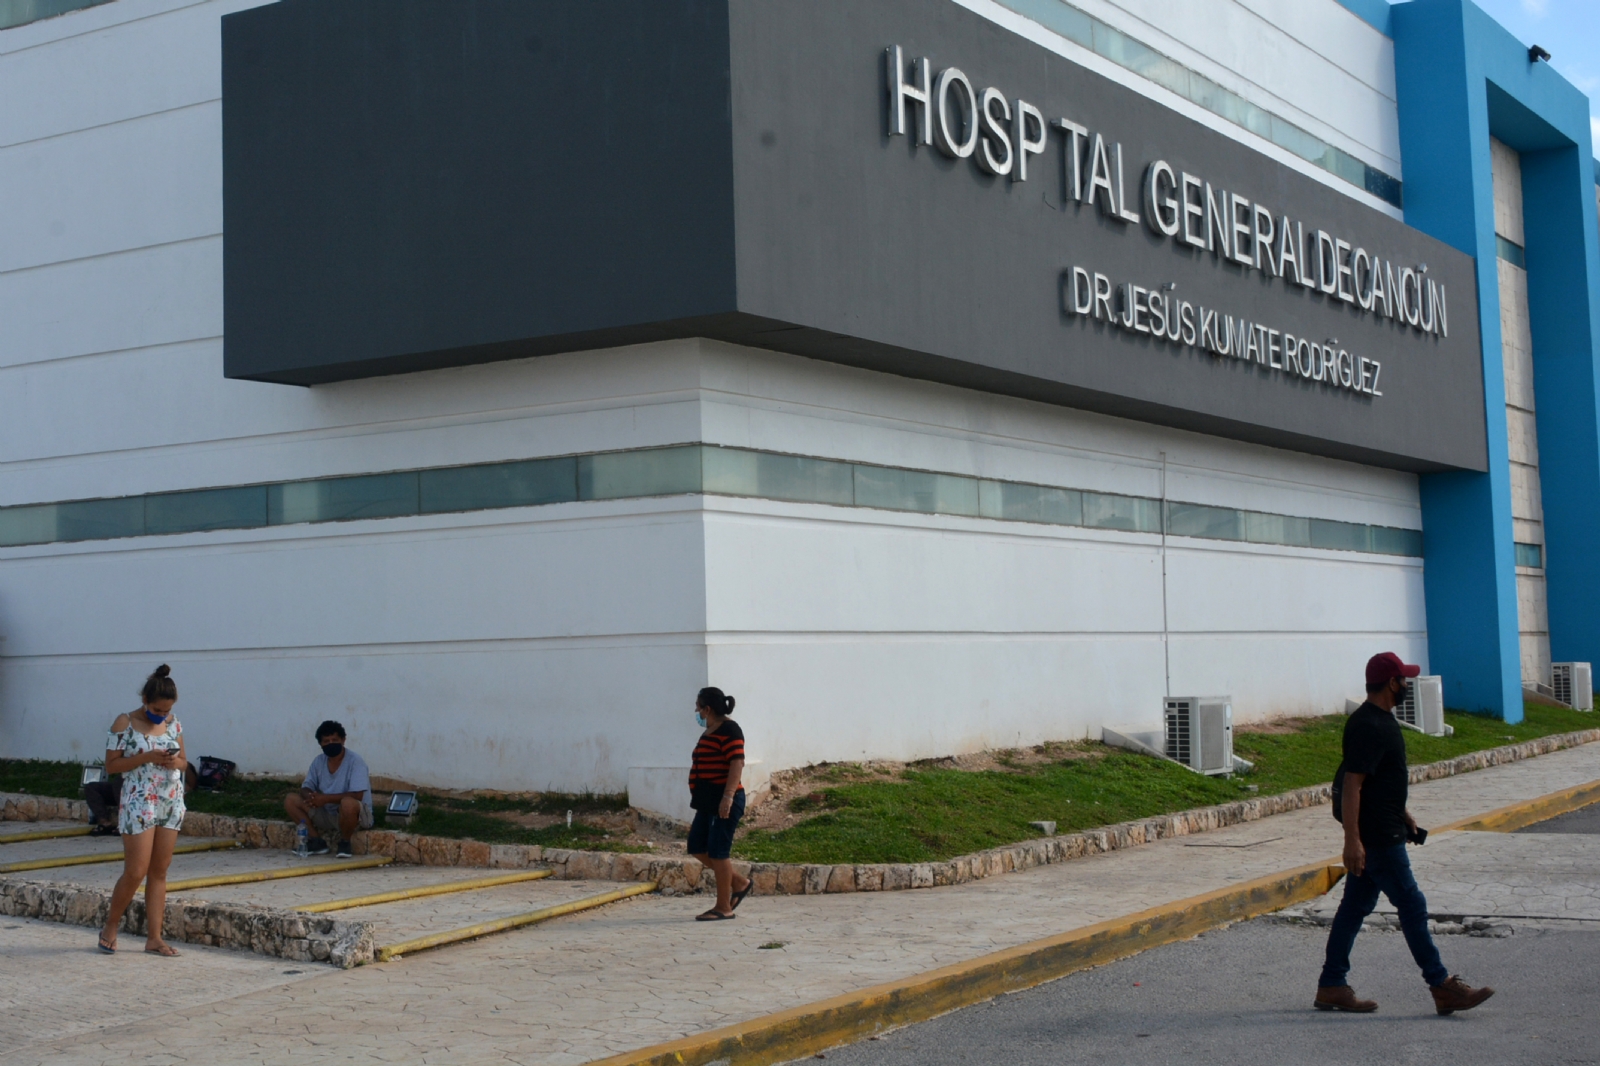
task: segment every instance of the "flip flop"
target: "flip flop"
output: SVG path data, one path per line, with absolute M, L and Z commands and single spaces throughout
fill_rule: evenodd
M 158 947 L 147 947 L 143 950 L 147 953 L 155 954 L 164 957 L 178 957 L 181 953 L 167 944 L 164 943 Z
M 111 954 L 117 953 L 114 939 L 109 945 L 104 937 L 102 932 L 97 939 L 98 948 L 102 953 Z
M 723 914 L 713 909 L 696 916 L 696 921 L 710 921 L 733 920 L 737 916 L 733 914 Z
M 753 880 L 748 880 L 746 888 L 732 894 L 730 900 L 731 909 L 736 910 L 740 904 L 751 892 L 753 888 Z

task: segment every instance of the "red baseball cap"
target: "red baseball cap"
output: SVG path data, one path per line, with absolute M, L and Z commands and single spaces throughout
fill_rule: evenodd
M 1420 666 L 1405 664 L 1394 652 L 1385 652 L 1374 656 L 1368 662 L 1366 668 L 1366 680 L 1368 685 L 1376 685 L 1383 684 L 1393 678 L 1413 678 L 1420 675 Z

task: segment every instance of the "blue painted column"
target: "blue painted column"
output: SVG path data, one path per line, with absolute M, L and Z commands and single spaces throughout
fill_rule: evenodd
M 1591 600 L 1600 589 L 1600 557 L 1593 544 L 1600 527 L 1600 253 L 1587 99 L 1545 64 L 1530 62 L 1525 47 L 1468 0 L 1415 0 L 1392 8 L 1407 222 L 1476 257 L 1488 443 L 1488 474 L 1432 474 L 1422 479 L 1430 667 L 1445 677 L 1447 706 L 1495 712 L 1514 722 L 1522 717 L 1515 577 L 1489 137 L 1493 135 L 1522 153 L 1525 232 L 1553 659 L 1600 662 L 1600 616 Z
M 1523 152 L 1526 247 L 1546 550 L 1545 564 L 1553 661 L 1600 661 L 1600 488 L 1600 316 L 1600 235 L 1597 230 L 1591 150 L 1586 144 Z M 1582 132 L 1588 133 L 1587 106 L 1582 113 Z
M 1460 0 L 1414 0 L 1393 9 L 1406 222 L 1476 258 L 1487 441 L 1487 473 L 1455 472 L 1423 475 L 1421 485 L 1430 672 L 1443 675 L 1445 704 L 1452 708 L 1491 712 L 1514 722 L 1523 717 L 1510 482 L 1500 326 L 1489 125 L 1483 87 L 1470 56 L 1467 5 Z

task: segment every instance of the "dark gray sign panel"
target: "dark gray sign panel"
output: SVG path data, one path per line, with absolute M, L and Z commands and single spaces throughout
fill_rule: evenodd
M 945 0 L 345 0 L 289 0 L 224 17 L 225 366 L 228 376 L 305 384 L 685 336 L 704 336 L 1343 458 L 1415 470 L 1486 468 L 1484 413 L 1473 261 L 1430 237 Z

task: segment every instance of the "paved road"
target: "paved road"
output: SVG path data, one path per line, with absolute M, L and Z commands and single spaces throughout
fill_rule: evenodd
M 1573 834 L 1600 834 L 1600 803 L 1595 803 L 1544 822 L 1523 828 L 1519 833 L 1528 834 L 1550 833 Z
M 1240 1066 L 1340 1066 L 1344 1064 L 1498 1066 L 1600 1063 L 1593 990 L 1600 981 L 1600 932 L 1520 928 L 1512 938 L 1440 937 L 1445 962 L 1471 982 L 1496 985 L 1498 996 L 1472 1013 L 1439 1018 L 1399 933 L 1367 931 L 1358 942 L 1353 980 L 1360 992 L 1381 1002 L 1377 1015 L 1331 1015 L 1310 1009 L 1325 937 L 1323 929 L 1258 920 L 1154 951 L 826 1054 L 831 1066 L 904 1066 L 1113 1064 L 1236 1064 Z
M 1594 1018 L 1594 988 L 1600 985 L 1600 920 L 1594 872 L 1600 868 L 1600 809 L 1600 803 L 1516 834 L 1452 833 L 1411 854 L 1432 913 L 1448 918 L 1484 915 L 1504 937 L 1438 936 L 1445 963 L 1472 983 L 1494 985 L 1499 995 L 1471 1014 L 1439 1018 L 1398 931 L 1366 929 L 1357 943 L 1352 981 L 1359 993 L 1381 1002 L 1374 1016 L 1328 1015 L 1310 1009 L 1327 929 L 1341 889 L 1287 914 L 1242 924 L 829 1053 L 827 1059 L 849 1066 L 1113 1063 L 1123 1064 L 1216 1063 L 1269 1066 L 1414 1063 L 1497 1066 L 1600 1063 L 1600 1026 Z

